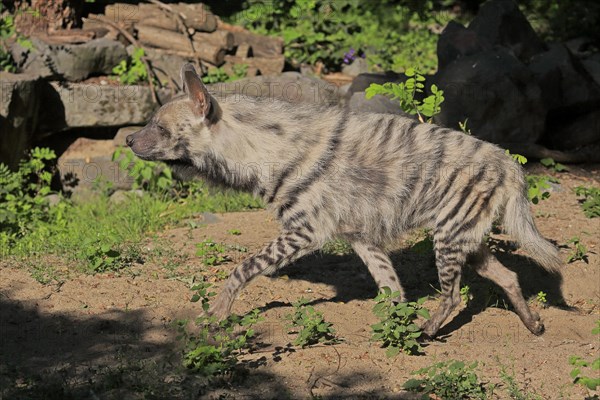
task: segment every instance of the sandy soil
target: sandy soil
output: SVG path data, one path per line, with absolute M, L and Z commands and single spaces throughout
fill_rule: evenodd
M 225 271 L 233 270 L 234 262 L 216 267 L 205 267 L 195 255 L 195 244 L 209 238 L 222 243 L 247 247 L 250 252 L 229 251 L 233 260 L 238 262 L 276 236 L 278 226 L 266 211 L 207 216 L 194 222 L 199 226 L 167 230 L 148 242 L 146 262 L 119 273 L 92 275 L 73 274 L 58 262 L 53 264 L 60 277 L 44 286 L 33 278 L 30 268 L 0 263 L 0 386 L 2 398 L 103 399 L 185 399 L 208 398 L 306 399 L 318 396 L 322 398 L 413 398 L 400 389 L 414 370 L 448 358 L 479 362 L 479 375 L 484 381 L 498 384 L 493 398 L 509 398 L 499 377 L 502 368 L 515 377 L 520 387 L 545 399 L 582 399 L 589 393 L 580 387 L 571 385 L 569 355 L 579 355 L 591 360 L 600 354 L 600 342 L 590 333 L 600 313 L 600 221 L 585 218 L 571 189 L 579 184 L 600 186 L 600 168 L 571 167 L 571 172 L 556 175 L 562 183 L 550 199 L 532 207 L 541 232 L 561 246 L 577 235 L 588 248 L 588 263 L 578 261 L 564 266 L 562 280 L 550 276 L 517 251 L 504 251 L 503 236 L 499 236 L 499 258 L 519 275 L 522 288 L 546 323 L 546 333 L 540 337 L 530 335 L 493 285 L 466 269 L 462 282 L 469 285 L 474 299 L 451 317 L 436 340 L 425 344 L 425 355 L 386 358 L 384 350 L 370 340 L 370 325 L 377 321 L 371 311 L 377 288 L 356 255 L 316 254 L 282 270 L 276 278 L 260 277 L 250 284 L 233 307 L 240 314 L 261 306 L 265 320 L 257 326 L 258 335 L 251 353 L 243 355 L 243 369 L 231 376 L 211 380 L 189 374 L 181 366 L 181 351 L 173 321 L 198 315 L 198 304 L 190 302 L 192 279 L 204 276 L 219 286 Z M 294 338 L 286 328 L 285 315 L 292 310 L 290 303 L 304 296 L 332 322 L 343 343 L 302 349 L 290 345 Z M 432 298 L 425 305 L 431 309 L 437 307 L 437 277 L 431 252 L 420 253 L 410 250 L 410 234 L 391 255 L 411 300 L 428 294 Z M 544 291 L 551 306 L 543 309 L 533 300 L 539 291 Z M 233 228 L 242 232 L 238 237 L 228 232 Z M 565 259 L 571 249 L 560 249 Z

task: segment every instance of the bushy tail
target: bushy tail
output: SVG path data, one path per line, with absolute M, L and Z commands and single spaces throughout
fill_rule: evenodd
M 556 247 L 551 243 L 542 237 L 535 225 L 529 207 L 529 203 L 526 197 L 520 193 L 513 193 L 507 200 L 503 221 L 504 228 L 509 235 L 518 242 L 525 251 L 546 270 L 553 273 L 559 273 L 563 263 Z

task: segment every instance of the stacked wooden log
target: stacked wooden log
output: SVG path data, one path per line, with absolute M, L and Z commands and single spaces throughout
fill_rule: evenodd
M 246 64 L 248 68 L 248 75 L 255 75 L 259 73 L 265 75 L 281 73 L 284 67 L 283 39 L 255 34 L 241 27 L 224 23 L 201 3 L 193 4 L 180 3 L 166 4 L 151 1 L 150 3 L 131 4 L 117 3 L 106 6 L 104 18 L 116 24 L 136 37 L 140 45 L 154 48 L 166 53 L 182 56 L 194 60 L 201 60 L 209 66 L 217 67 L 221 66 L 230 67 L 234 64 Z M 112 27 L 104 25 L 94 14 L 84 21 L 84 29 L 95 30 L 104 29 L 110 31 Z

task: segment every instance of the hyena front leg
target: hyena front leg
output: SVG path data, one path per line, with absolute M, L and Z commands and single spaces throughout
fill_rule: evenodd
M 316 244 L 312 237 L 305 231 L 289 231 L 283 233 L 275 240 L 270 243 L 256 254 L 250 257 L 236 267 L 226 282 L 220 293 L 212 303 L 208 313 L 222 319 L 226 318 L 230 313 L 231 307 L 240 290 L 252 279 L 261 274 L 270 274 L 302 256 L 310 253 L 316 250 Z
M 352 242 L 352 247 L 366 265 L 379 288 L 388 287 L 394 292 L 397 291 L 401 293 L 397 300 L 401 302 L 406 301 L 403 288 L 390 260 L 386 253 L 379 248 L 378 247 L 361 242 Z
M 526 327 L 535 335 L 541 335 L 544 330 L 544 326 L 536 312 L 531 311 L 526 301 L 523 296 L 516 273 L 510 270 L 500 263 L 491 253 L 487 246 L 482 245 L 479 251 L 473 255 L 471 262 L 478 274 L 492 281 L 498 285 L 504 290 L 515 309 L 516 312 Z
M 462 266 L 465 264 L 468 253 L 460 246 L 454 246 L 449 243 L 442 241 L 435 241 L 435 249 L 436 264 L 441 290 L 441 302 L 438 308 L 427 322 L 422 327 L 425 334 L 430 337 L 434 337 L 443 323 L 454 309 L 461 302 L 460 289 L 460 285 Z

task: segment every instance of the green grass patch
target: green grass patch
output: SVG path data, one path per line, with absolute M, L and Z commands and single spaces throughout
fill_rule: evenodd
M 141 242 L 152 233 L 177 225 L 186 218 L 192 218 L 202 212 L 225 212 L 261 208 L 261 203 L 250 195 L 229 190 L 222 191 L 210 189 L 202 182 L 183 183 L 171 180 L 161 188 L 155 185 L 155 190 L 143 192 L 142 196 L 134 195 L 128 196 L 126 200 L 118 203 L 109 201 L 108 195 L 101 194 L 85 202 L 76 203 L 62 196 L 56 205 L 50 206 L 46 196 L 51 193 L 50 186 L 51 175 L 46 165 L 56 157 L 50 150 L 37 148 L 31 151 L 30 159 L 22 162 L 19 169 L 14 173 L 0 163 L 0 259 L 9 258 L 25 260 L 46 255 L 54 255 L 74 263 L 82 270 L 90 273 L 121 270 L 142 259 Z

